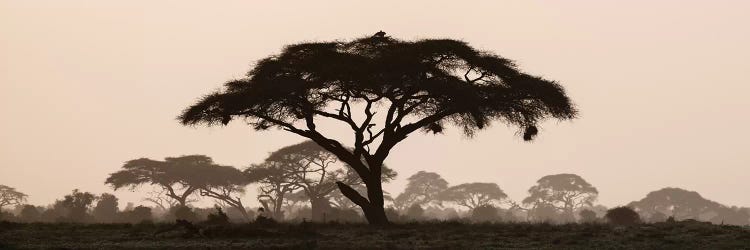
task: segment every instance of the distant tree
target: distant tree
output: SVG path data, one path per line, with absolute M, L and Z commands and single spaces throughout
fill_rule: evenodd
M 19 219 L 24 222 L 36 222 L 40 220 L 42 207 L 41 209 L 35 206 L 26 204 L 28 205 L 23 205 L 23 207 L 19 215 Z
M 450 187 L 439 193 L 438 200 L 450 202 L 460 205 L 472 210 L 480 206 L 484 206 L 488 205 L 491 206 L 496 205 L 503 200 L 507 198 L 507 196 L 496 183 L 466 183 Z
M 343 164 L 337 164 L 337 157 L 311 140 L 300 143 L 282 148 L 270 154 L 265 161 L 281 166 L 286 173 L 282 174 L 289 177 L 289 181 L 301 189 L 309 199 L 312 211 L 312 221 L 321 221 L 325 210 L 323 208 L 329 206 L 329 195 L 333 192 L 338 189 L 337 182 L 342 183 L 350 187 L 359 186 L 363 184 L 361 179 L 353 169 Z M 395 178 L 396 173 L 383 165 L 382 172 L 382 182 L 387 182 Z
M 422 205 L 439 202 L 438 196 L 440 193 L 448 188 L 448 182 L 437 173 L 422 171 L 420 171 L 406 179 L 408 182 L 405 190 L 394 199 L 394 204 L 395 208 L 402 211 L 416 204 L 421 206 Z
M 166 195 L 167 191 L 162 189 L 163 190 L 158 190 L 147 192 L 147 197 L 142 200 L 153 204 L 159 209 L 163 211 L 168 211 L 172 207 L 176 206 L 180 203 L 178 201 Z M 132 203 L 127 204 L 132 206 Z
M 529 189 L 529 196 L 523 200 L 523 204 L 533 208 L 544 204 L 553 207 L 561 212 L 565 220 L 569 221 L 573 220 L 575 211 L 584 206 L 593 206 L 593 202 L 598 198 L 598 190 L 579 176 L 574 174 L 558 174 L 545 176 L 537 181 L 537 185 L 533 186 Z
M 594 211 L 587 209 L 581 209 L 579 213 L 581 223 L 591 223 L 596 221 L 597 219 L 596 211 L 595 213 Z
M 521 72 L 511 61 L 488 52 L 479 51 L 460 41 L 445 39 L 431 39 L 415 41 L 403 41 L 383 36 L 361 38 L 350 42 L 322 42 L 304 43 L 287 46 L 281 54 L 260 60 L 245 78 L 227 82 L 224 89 L 208 95 L 184 111 L 179 118 L 184 125 L 204 124 L 208 125 L 227 124 L 234 119 L 246 121 L 257 130 L 264 130 L 274 127 L 311 139 L 353 168 L 363 180 L 367 189 L 366 198 L 344 183 L 338 185 L 344 195 L 360 206 L 371 224 L 387 224 L 382 187 L 382 165 L 393 148 L 411 134 L 419 130 L 440 133 L 448 123 L 461 128 L 468 136 L 486 127 L 493 121 L 501 121 L 521 129 L 524 140 L 531 140 L 538 132 L 536 125 L 547 118 L 566 120 L 574 118 L 577 112 L 561 86 L 555 82 Z M 329 133 L 322 132 L 318 126 L 323 119 L 339 122 L 353 131 L 353 150 L 331 138 Z
M 628 206 L 631 207 L 645 218 L 649 218 L 660 213 L 666 216 L 671 216 L 677 220 L 693 219 L 697 220 L 710 221 L 716 223 L 720 223 L 740 225 L 747 225 L 750 221 L 750 215 L 741 212 L 739 208 L 732 208 L 702 197 L 699 193 L 678 188 L 665 188 L 651 192 L 642 199 L 638 201 L 631 202 Z
M 4 185 L 0 185 L 0 211 L 2 211 L 3 207 L 11 205 L 19 205 L 26 201 L 27 195 L 23 193 L 18 191 L 14 188 Z
M 77 189 L 74 189 L 71 194 L 64 196 L 63 200 L 58 200 L 55 206 L 57 210 L 62 210 L 63 219 L 68 222 L 76 222 L 80 223 L 85 222 L 89 222 L 90 220 L 88 212 L 92 204 L 97 198 L 94 194 L 87 192 L 81 192 Z
M 471 208 L 471 217 L 472 221 L 477 222 L 495 222 L 500 220 L 499 211 L 496 207 L 488 203 Z
M 192 156 L 170 157 L 165 159 L 165 161 L 160 161 L 143 158 L 132 160 L 125 163 L 120 171 L 110 174 L 105 183 L 111 185 L 116 190 L 125 187 L 129 187 L 132 191 L 142 185 L 148 184 L 157 186 L 166 191 L 165 195 L 176 201 L 180 205 L 185 206 L 190 202 L 189 198 L 199 187 L 184 186 L 182 174 L 192 172 L 194 166 L 201 164 L 211 164 L 203 161 L 210 160 L 205 156 Z
M 641 222 L 640 218 L 637 212 L 632 209 L 628 207 L 622 206 L 623 207 L 618 207 L 608 210 L 605 216 L 608 222 L 617 225 L 631 225 L 636 224 Z
M 210 197 L 216 199 L 224 204 L 235 208 L 241 212 L 246 221 L 251 220 L 242 202 L 241 197 L 245 192 L 245 188 L 252 180 L 241 171 L 231 166 L 224 166 L 213 164 L 196 166 L 196 171 L 185 177 L 182 181 L 186 186 L 197 187 L 198 191 L 201 196 Z
M 277 220 L 282 220 L 284 217 L 282 208 L 285 200 L 285 196 L 300 188 L 294 181 L 294 175 L 288 171 L 281 163 L 271 162 L 263 162 L 265 163 L 252 165 L 243 171 L 251 182 L 258 183 L 258 200 L 266 211 L 270 213 L 271 217 Z
M 110 223 L 114 222 L 117 218 L 118 210 L 118 198 L 111 194 L 107 193 L 103 193 L 98 197 L 96 206 L 94 208 L 92 213 L 97 222 L 106 223 Z

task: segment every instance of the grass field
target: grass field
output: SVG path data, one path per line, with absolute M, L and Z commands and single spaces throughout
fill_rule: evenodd
M 520 248 L 543 249 L 750 249 L 750 229 L 736 226 L 724 226 L 695 222 L 661 223 L 622 227 L 600 224 L 575 224 L 559 225 L 516 223 L 486 224 L 468 224 L 450 222 L 399 224 L 381 228 L 375 228 L 359 224 L 278 224 L 274 225 L 240 224 L 219 226 L 199 225 L 200 233 L 187 237 L 188 231 L 182 228 L 164 232 L 154 236 L 155 232 L 172 226 L 168 224 L 24 224 L 0 222 L 0 248 L 9 249 L 44 248 L 67 249 L 129 249 L 133 248 L 150 249 L 220 249 L 241 248 L 264 249 L 491 249 L 516 249 Z

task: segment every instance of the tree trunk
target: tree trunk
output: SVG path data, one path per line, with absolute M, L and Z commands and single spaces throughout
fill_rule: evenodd
M 315 197 L 310 197 L 311 209 L 312 214 L 311 216 L 311 220 L 315 222 L 325 222 L 324 219 L 324 215 L 327 211 L 328 206 L 324 203 L 328 202 L 325 198 Z
M 369 199 L 363 197 L 355 190 L 349 186 L 341 182 L 336 182 L 343 195 L 359 206 L 362 210 L 367 220 L 370 225 L 385 225 L 389 224 L 389 221 L 385 214 L 382 186 L 379 176 L 378 178 L 369 178 L 370 180 L 375 179 L 374 181 L 365 181 L 366 186 Z

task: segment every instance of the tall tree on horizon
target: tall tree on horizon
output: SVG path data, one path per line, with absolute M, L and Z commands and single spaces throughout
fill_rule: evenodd
M 355 170 L 367 188 L 367 195 L 362 195 L 348 185 L 341 182 L 336 183 L 342 193 L 361 208 L 370 224 L 387 224 L 382 185 L 383 163 L 397 144 L 418 130 L 440 134 L 448 124 L 462 129 L 465 135 L 472 136 L 478 130 L 488 127 L 492 121 L 500 121 L 518 128 L 522 132 L 524 140 L 531 140 L 537 135 L 539 123 L 549 118 L 568 120 L 576 117 L 577 112 L 563 88 L 558 83 L 522 72 L 509 60 L 489 52 L 476 50 L 462 41 L 447 39 L 429 39 L 414 41 L 405 41 L 379 35 L 346 42 L 312 42 L 289 45 L 279 54 L 258 61 L 245 78 L 229 81 L 222 90 L 207 95 L 181 113 L 179 119 L 183 125 L 225 125 L 234 119 L 244 120 L 256 130 L 279 128 L 312 140 Z M 319 127 L 321 120 L 335 121 L 352 130 L 353 136 L 349 142 L 337 141 Z
M 4 185 L 0 185 L 0 212 L 4 206 L 13 205 L 19 205 L 26 201 L 27 195 L 21 192 L 16 190 L 15 188 Z
M 548 208 L 552 208 L 562 213 L 566 221 L 574 221 L 574 212 L 582 207 L 586 206 L 591 207 L 598 197 L 598 190 L 593 186 L 581 177 L 575 174 L 556 174 L 545 176 L 539 179 L 536 184 L 528 190 L 529 196 L 523 200 L 523 204 L 532 206 L 533 210 L 539 208 L 543 210 Z

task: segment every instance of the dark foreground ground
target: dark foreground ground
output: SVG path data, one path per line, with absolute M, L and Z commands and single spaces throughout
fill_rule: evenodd
M 226 249 L 235 248 L 270 249 L 497 249 L 519 248 L 546 249 L 750 249 L 750 229 L 736 226 L 723 226 L 692 222 L 647 224 L 627 227 L 620 227 L 598 224 L 580 224 L 559 225 L 518 223 L 494 224 L 467 224 L 446 222 L 393 225 L 385 228 L 374 228 L 364 225 L 329 224 L 321 225 L 280 224 L 274 225 L 243 224 L 220 226 L 198 225 L 200 233 L 191 236 L 189 231 L 182 228 L 153 235 L 157 231 L 170 228 L 170 224 L 94 224 L 90 225 L 74 224 L 23 224 L 0 222 L 0 249 L 33 248 L 76 249 L 129 249 L 133 248 L 160 249 Z

